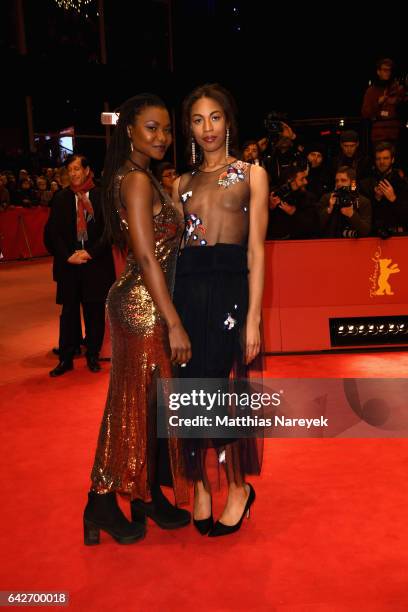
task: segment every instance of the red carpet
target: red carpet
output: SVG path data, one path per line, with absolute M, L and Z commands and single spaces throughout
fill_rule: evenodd
M 76 360 L 75 370 L 54 381 L 47 376 L 56 361 L 49 350 L 57 341 L 58 318 L 49 260 L 0 266 L 0 284 L 2 299 L 0 328 L 2 389 L 1 396 L 2 509 L 0 590 L 70 591 L 70 611 L 213 610 L 263 610 L 291 612 L 393 611 L 408 610 L 408 561 L 407 492 L 408 445 L 405 440 L 266 440 L 263 475 L 251 480 L 258 494 L 251 516 L 238 534 L 217 540 L 200 537 L 191 527 L 167 533 L 150 522 L 145 541 L 123 548 L 103 534 L 100 546 L 86 548 L 82 541 L 82 514 L 88 487 L 88 479 L 108 381 L 108 364 L 98 376 L 88 372 L 83 359 Z M 408 353 L 270 357 L 266 362 L 270 376 L 407 376 Z M 216 494 L 215 515 L 222 509 L 222 494 Z

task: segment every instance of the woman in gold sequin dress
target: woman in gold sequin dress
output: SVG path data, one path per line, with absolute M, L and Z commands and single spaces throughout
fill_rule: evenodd
M 109 389 L 91 477 L 92 484 L 84 514 L 84 536 L 86 545 L 99 543 L 99 531 L 104 530 L 120 543 L 132 543 L 144 536 L 147 515 L 164 529 L 173 529 L 190 523 L 190 513 L 170 503 L 161 490 L 160 484 L 173 486 L 176 504 L 187 502 L 187 488 L 183 477 L 182 454 L 179 440 L 169 439 L 161 444 L 156 435 L 156 378 L 171 378 L 173 364 L 187 363 L 191 357 L 190 342 L 172 302 L 175 265 L 183 227 L 181 214 L 149 170 L 150 159 L 162 160 L 171 141 L 171 129 L 168 111 L 160 99 L 150 94 L 142 94 L 127 101 L 121 106 L 119 119 L 106 158 L 103 179 L 103 194 L 105 213 L 105 238 L 120 247 L 128 246 L 127 268 L 111 289 L 107 301 L 112 341 L 112 365 Z M 117 504 L 116 492 L 130 496 L 132 521 L 127 520 Z
M 234 102 L 229 93 L 218 84 L 200 86 L 185 99 L 183 106 L 183 127 L 191 145 L 192 169 L 175 181 L 173 200 L 181 202 L 184 208 L 186 227 L 181 254 L 178 261 L 174 301 L 192 343 L 192 360 L 179 372 L 178 377 L 195 378 L 228 379 L 232 371 L 237 372 L 254 360 L 260 350 L 260 330 L 264 269 L 264 245 L 268 215 L 268 180 L 264 169 L 239 160 L 231 154 L 236 143 L 237 131 L 234 115 Z M 223 536 L 238 530 L 255 497 L 253 487 L 245 481 L 248 474 L 259 474 L 261 467 L 261 442 L 251 438 L 243 438 L 233 441 L 216 439 L 184 440 L 186 471 L 188 478 L 194 481 L 194 524 L 202 535 Z M 214 525 L 211 504 L 211 488 L 206 469 L 206 454 L 209 447 L 217 448 L 219 462 L 225 466 L 228 483 L 227 502 L 219 519 Z

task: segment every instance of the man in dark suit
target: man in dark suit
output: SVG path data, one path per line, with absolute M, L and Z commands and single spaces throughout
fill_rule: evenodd
M 84 156 L 74 154 L 67 159 L 65 164 L 70 178 L 70 186 L 55 194 L 47 232 L 54 256 L 54 274 L 57 285 L 57 303 L 62 305 L 60 320 L 60 362 L 50 373 L 51 377 L 59 376 L 73 368 L 73 357 L 78 341 L 77 319 L 79 303 L 82 305 L 87 343 L 87 362 L 89 370 L 97 373 L 100 369 L 98 359 L 103 340 L 105 325 L 105 301 L 109 290 L 115 278 L 111 247 L 102 242 L 103 222 L 100 191 L 93 182 L 90 167 Z

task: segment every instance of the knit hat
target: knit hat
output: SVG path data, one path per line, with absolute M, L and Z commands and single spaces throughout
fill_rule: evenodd
M 307 155 L 312 152 L 317 152 L 321 153 L 322 156 L 325 156 L 326 152 L 325 145 L 321 143 L 317 142 L 313 142 L 305 145 L 305 154 Z
M 358 143 L 359 141 L 359 137 L 356 131 L 352 130 L 345 130 L 340 136 L 340 142 L 342 143 L 347 142 L 351 142 Z

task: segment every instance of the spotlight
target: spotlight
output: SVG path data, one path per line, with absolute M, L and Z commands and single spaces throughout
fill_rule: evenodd
M 387 345 L 408 344 L 408 315 L 398 315 L 396 316 L 341 318 L 334 318 L 329 320 L 331 341 L 333 347 L 338 346 L 352 346 Z
M 369 324 L 368 327 L 368 335 L 373 336 L 377 334 L 378 332 L 377 327 L 373 324 Z

